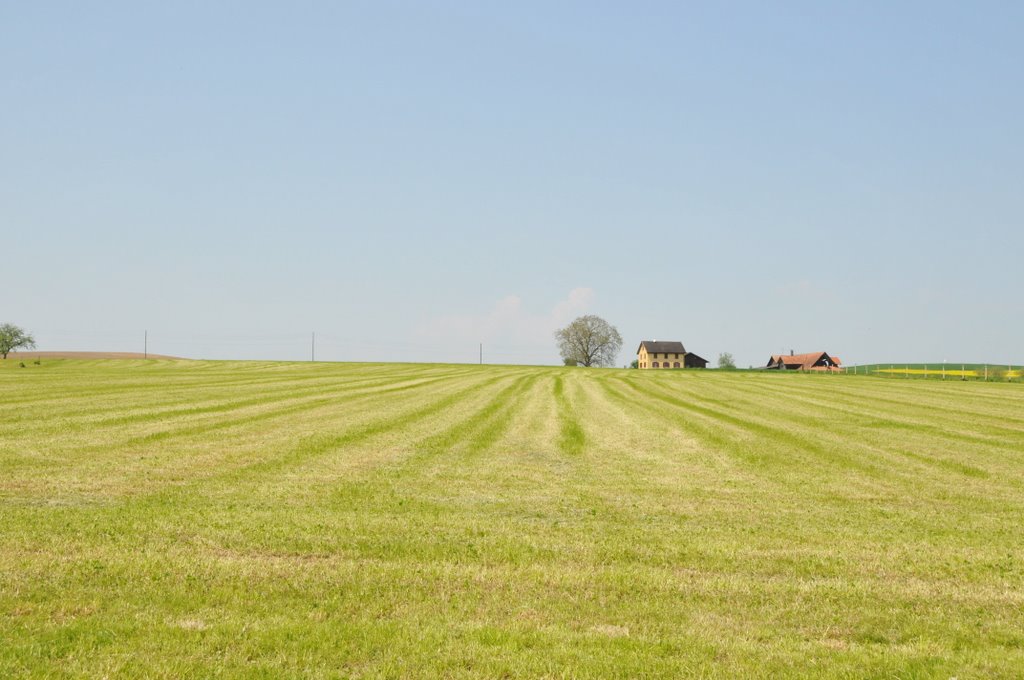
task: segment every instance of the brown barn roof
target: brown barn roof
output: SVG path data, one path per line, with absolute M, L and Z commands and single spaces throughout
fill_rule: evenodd
M 686 351 L 682 343 L 678 341 L 657 341 L 643 340 L 638 347 L 637 352 L 638 354 L 641 347 L 645 347 L 649 353 L 678 353 L 685 354 Z
M 781 359 L 782 364 L 789 366 L 799 366 L 802 368 L 811 368 L 823 357 L 828 357 L 834 363 L 838 365 L 840 361 L 824 352 L 812 352 L 792 355 L 772 355 L 769 364 L 770 365 L 778 364 Z

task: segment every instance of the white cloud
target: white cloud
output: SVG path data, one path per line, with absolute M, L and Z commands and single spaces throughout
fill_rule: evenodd
M 572 290 L 547 313 L 532 314 L 524 307 L 522 299 L 516 295 L 509 295 L 498 301 L 488 312 L 481 314 L 454 314 L 437 317 L 413 329 L 416 338 L 433 342 L 472 343 L 480 341 L 514 349 L 532 350 L 541 347 L 553 347 L 553 332 L 578 315 L 586 313 L 594 298 L 593 289 L 585 287 L 579 287 Z

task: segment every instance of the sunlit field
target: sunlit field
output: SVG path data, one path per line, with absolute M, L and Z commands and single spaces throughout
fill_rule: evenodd
M 1015 678 L 1024 675 L 1024 385 L 1003 382 L 909 381 L 848 375 L 799 375 L 773 372 L 653 371 L 439 365 L 45 360 L 39 365 L 2 362 L 0 385 L 0 677 L 778 677 L 782 676 Z
M 857 372 L 865 374 L 893 377 L 925 378 L 953 380 L 957 379 L 1003 381 L 1020 381 L 1024 376 L 1021 367 L 991 364 L 949 364 L 945 367 L 941 364 L 888 364 L 884 365 L 859 366 L 854 369 L 847 369 L 847 372 Z

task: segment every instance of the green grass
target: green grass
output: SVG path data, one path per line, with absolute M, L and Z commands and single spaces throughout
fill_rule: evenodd
M 879 375 L 885 377 L 899 377 L 941 379 L 957 379 L 1019 381 L 1024 377 L 1021 365 L 977 364 L 947 363 L 944 368 L 942 363 L 923 364 L 919 363 L 883 364 L 862 365 L 857 367 L 857 372 L 863 374 Z M 855 368 L 849 367 L 847 372 L 853 372 Z
M 1018 384 L 795 375 L 770 372 L 639 371 L 520 367 L 53 360 L 37 365 L 0 364 L 0 677 L 758 677 L 1011 678 L 1024 676 L 1024 389 Z

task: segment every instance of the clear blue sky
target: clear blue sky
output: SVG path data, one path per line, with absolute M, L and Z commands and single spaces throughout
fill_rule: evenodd
M 0 211 L 3 283 L 0 317 L 35 331 L 41 349 L 137 350 L 148 328 L 151 351 L 210 358 L 307 358 L 310 331 L 319 332 L 319 358 L 341 360 L 475 361 L 480 339 L 488 361 L 556 363 L 552 329 L 578 312 L 598 313 L 619 326 L 625 364 L 641 338 L 678 339 L 709 360 L 729 350 L 741 365 L 760 364 L 774 351 L 826 349 L 848 361 L 1024 361 L 1024 2 L 783 3 L 396 3 L 374 2 L 201 2 L 5 3 L 0 10 Z

